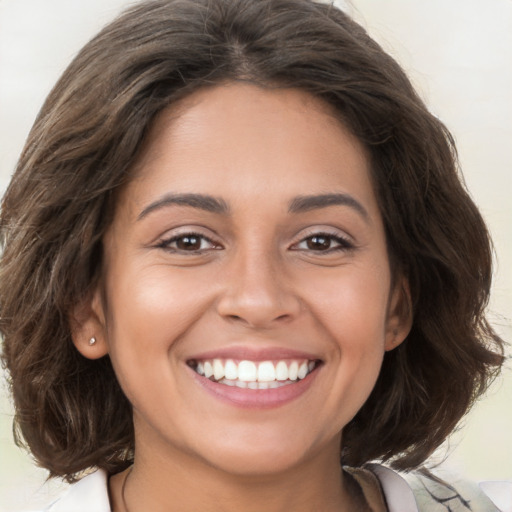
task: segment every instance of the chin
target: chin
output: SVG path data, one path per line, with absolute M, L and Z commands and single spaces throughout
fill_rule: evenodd
M 293 470 L 312 457 L 314 453 L 319 453 L 311 446 L 305 449 L 312 441 L 301 440 L 299 436 L 287 432 L 277 436 L 251 436 L 251 439 L 244 440 L 235 443 L 232 439 L 228 444 L 214 446 L 210 443 L 207 458 L 210 464 L 225 472 L 243 477 L 269 476 Z M 332 445 L 328 448 L 332 453 Z M 228 434 L 225 441 L 229 439 Z
M 267 452 L 263 453 L 249 452 L 238 452 L 216 459 L 215 466 L 223 472 L 242 477 L 248 477 L 252 478 L 257 477 L 274 476 L 281 473 L 285 473 L 292 470 L 300 465 L 302 461 L 306 458 L 304 454 L 298 453 L 288 453 L 276 449 L 271 453 Z

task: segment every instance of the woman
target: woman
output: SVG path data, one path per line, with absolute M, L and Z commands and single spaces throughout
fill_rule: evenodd
M 494 510 L 491 500 L 476 488 L 463 489 L 424 478 L 408 484 L 389 468 L 367 464 L 379 459 L 402 471 L 417 468 L 447 436 L 497 372 L 502 362 L 502 343 L 482 314 L 490 290 L 490 243 L 484 223 L 457 177 L 452 139 L 442 124 L 428 112 L 399 67 L 350 19 L 332 6 L 306 0 L 250 1 L 159 1 L 141 3 L 111 24 L 82 50 L 50 95 L 35 124 L 2 205 L 1 321 L 5 361 L 12 379 L 18 428 L 37 461 L 53 475 L 73 481 L 85 470 L 99 467 L 49 510 L 234 510 L 413 510 L 443 502 L 455 510 Z

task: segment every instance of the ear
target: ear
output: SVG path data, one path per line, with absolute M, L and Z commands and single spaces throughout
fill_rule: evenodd
M 412 304 L 409 283 L 404 277 L 397 279 L 397 280 L 391 293 L 388 308 L 388 313 L 385 338 L 385 350 L 388 351 L 392 350 L 401 344 L 406 338 L 412 327 L 413 317 Z
M 72 341 L 79 352 L 85 357 L 89 359 L 97 359 L 102 357 L 108 353 L 107 336 L 107 332 L 105 318 L 105 310 L 99 285 L 96 290 L 80 303 L 75 306 L 72 311 L 69 319 L 71 331 Z

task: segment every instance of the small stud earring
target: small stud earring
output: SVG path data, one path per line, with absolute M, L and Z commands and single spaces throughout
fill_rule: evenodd
M 89 345 L 91 346 L 95 344 L 97 340 L 96 339 L 95 337 L 91 337 L 89 341 Z

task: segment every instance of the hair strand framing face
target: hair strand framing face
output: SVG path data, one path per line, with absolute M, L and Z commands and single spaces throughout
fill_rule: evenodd
M 79 472 L 94 465 L 115 472 L 129 465 L 134 447 L 131 408 L 118 385 L 108 357 L 91 361 L 80 356 L 71 344 L 72 309 L 90 295 L 102 272 L 102 238 L 112 219 L 118 191 L 130 180 L 130 171 L 154 116 L 167 106 L 201 88 L 236 80 L 252 81 L 265 87 L 296 87 L 323 99 L 366 147 L 372 164 L 373 181 L 384 220 L 393 274 L 408 279 L 414 318 L 413 328 L 405 343 L 387 354 L 373 394 L 344 432 L 343 462 L 356 466 L 373 459 L 391 460 L 395 467 L 406 469 L 419 465 L 447 436 L 497 372 L 502 361 L 502 343 L 484 318 L 491 281 L 491 250 L 489 237 L 481 216 L 460 181 L 452 138 L 440 121 L 430 114 L 397 64 L 354 22 L 333 6 L 306 0 L 263 0 L 257 3 L 240 0 L 156 0 L 138 4 L 108 26 L 79 53 L 49 96 L 34 125 L 2 205 L 1 237 L 4 250 L 0 271 L 0 325 L 4 340 L 4 362 L 10 373 L 15 404 L 18 442 L 23 438 L 41 465 L 71 481 Z

